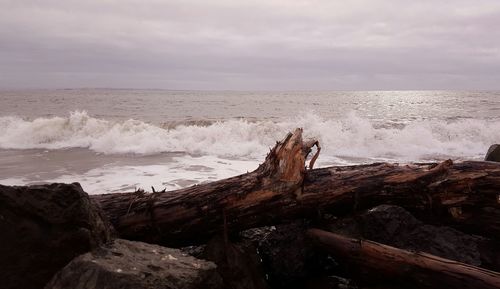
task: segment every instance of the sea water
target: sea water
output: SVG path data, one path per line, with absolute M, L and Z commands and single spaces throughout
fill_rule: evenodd
M 164 188 L 170 190 L 241 174 L 255 169 L 273 145 L 296 127 L 303 127 L 305 138 L 317 138 L 323 148 L 315 166 L 345 165 L 378 162 L 423 162 L 445 160 L 481 160 L 491 143 L 500 143 L 500 91 L 294 91 L 198 91 L 80 89 L 74 90 L 0 91 L 0 185 L 19 185 L 55 182 L 78 182 L 91 194 L 129 191 L 139 188 L 160 190 Z

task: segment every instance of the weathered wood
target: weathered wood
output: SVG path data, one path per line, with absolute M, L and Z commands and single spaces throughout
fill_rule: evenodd
M 411 252 L 367 240 L 356 240 L 332 233 L 316 229 L 310 229 L 306 234 L 317 244 L 333 255 L 339 262 L 348 264 L 350 268 L 355 268 L 361 276 L 369 281 L 383 282 L 392 285 L 400 284 L 405 287 L 422 288 L 454 288 L 473 289 L 482 288 L 487 289 L 500 288 L 500 273 L 420 252 Z
M 92 197 L 101 204 L 122 237 L 170 245 L 201 241 L 226 227 L 232 232 L 254 227 L 283 222 L 290 218 L 316 216 L 320 212 L 328 211 L 340 215 L 382 204 L 395 204 L 404 207 L 427 221 L 457 226 L 461 229 L 500 239 L 500 163 L 486 162 L 464 162 L 455 164 L 450 160 L 437 164 L 417 164 L 405 165 L 381 163 L 366 165 L 334 167 L 306 170 L 305 161 L 312 145 L 318 145 L 316 141 L 302 141 L 302 131 L 298 129 L 276 145 L 256 171 L 227 179 L 173 191 L 149 194 L 133 193 L 98 195 Z
M 297 129 L 292 133 L 288 134 L 283 141 L 277 143 L 267 156 L 264 162 L 255 171 L 227 179 L 206 184 L 193 186 L 185 189 L 168 192 L 159 192 L 151 194 L 135 193 L 98 195 L 92 197 L 99 202 L 120 234 L 123 238 L 134 239 L 163 244 L 182 244 L 200 240 L 226 228 L 231 231 L 247 228 L 274 221 L 267 218 L 284 217 L 280 214 L 274 215 L 277 206 L 294 207 L 303 190 L 303 182 L 306 171 L 305 164 L 306 158 L 314 145 L 319 146 L 316 140 L 302 141 L 302 129 Z
M 367 209 L 382 204 L 394 204 L 404 207 L 426 222 L 454 226 L 463 231 L 497 239 L 500 239 L 500 163 L 471 161 L 456 163 L 448 160 L 438 164 L 419 164 L 403 165 L 382 163 L 362 166 L 338 167 L 333 167 L 311 171 L 307 175 L 308 182 L 304 187 L 304 192 L 319 192 L 326 201 L 322 202 L 316 198 L 320 207 L 328 208 L 337 214 L 348 213 L 353 207 L 359 209 Z M 315 198 L 310 196 L 307 201 L 314 202 Z

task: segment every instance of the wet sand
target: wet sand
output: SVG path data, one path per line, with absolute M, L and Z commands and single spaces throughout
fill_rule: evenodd
M 154 165 L 169 163 L 173 162 L 173 157 L 182 155 L 182 153 L 167 153 L 148 156 L 131 154 L 126 156 L 115 154 L 108 155 L 91 151 L 87 149 L 73 148 L 72 149 L 52 150 L 38 149 L 16 150 L 0 150 L 0 179 L 15 178 L 23 178 L 31 182 L 34 182 L 46 179 L 52 179 L 69 174 L 83 174 L 95 168 L 107 166 L 131 166 Z
M 152 185 L 159 190 L 164 188 L 170 190 L 181 188 L 204 182 L 211 181 L 236 175 L 255 169 L 258 163 L 251 161 L 225 160 L 204 156 L 189 156 L 183 153 L 165 153 L 153 155 L 119 154 L 104 154 L 91 151 L 87 149 L 73 148 L 74 149 L 50 150 L 40 149 L 18 150 L 0 150 L 0 184 L 9 185 L 28 185 L 61 182 L 70 183 L 78 181 L 89 194 L 132 191 L 139 188 L 150 190 Z

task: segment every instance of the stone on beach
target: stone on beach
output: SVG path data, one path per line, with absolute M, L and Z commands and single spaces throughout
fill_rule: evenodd
M 489 161 L 500 162 L 500 144 L 494 144 L 490 146 L 487 152 L 485 157 L 485 161 Z
M 64 268 L 54 276 L 53 280 L 44 289 L 65 289 L 69 288 L 102 289 L 111 288 L 134 289 L 168 289 L 223 288 L 221 276 L 217 273 L 217 266 L 211 262 L 194 258 L 178 250 L 145 243 L 116 239 L 114 243 L 77 257 Z
M 30 289 L 41 289 L 52 277 L 59 270 L 78 255 L 89 251 L 109 241 L 111 237 L 111 230 L 98 207 L 93 203 L 77 182 L 72 184 L 58 184 L 27 186 L 0 186 L 0 279 L 2 283 L 1 287 L 5 289 L 17 288 Z
M 256 247 L 262 260 L 262 265 L 268 278 L 269 285 L 273 288 L 303 288 L 310 278 L 317 279 L 316 275 L 321 275 L 325 269 L 330 266 L 323 264 L 327 257 L 323 255 L 318 255 L 312 244 L 308 240 L 305 234 L 309 224 L 301 219 L 287 224 L 283 224 L 275 226 L 250 229 L 242 232 L 241 235 L 243 243 L 249 243 Z
M 217 264 L 218 271 L 222 277 L 227 288 L 238 289 L 265 289 L 269 288 L 265 279 L 265 275 L 262 267 L 260 263 L 260 258 L 257 249 L 250 244 L 235 244 L 225 239 L 221 236 L 216 236 L 208 242 L 204 249 L 203 255 L 204 259 L 210 260 Z
M 334 223 L 329 229 L 330 231 L 352 237 L 359 237 L 403 249 L 413 251 L 421 251 L 445 258 L 477 266 L 481 265 L 481 255 L 478 247 L 482 240 L 480 237 L 472 236 L 449 227 L 428 225 L 423 223 L 404 209 L 400 207 L 392 205 L 381 205 L 353 218 L 347 218 Z

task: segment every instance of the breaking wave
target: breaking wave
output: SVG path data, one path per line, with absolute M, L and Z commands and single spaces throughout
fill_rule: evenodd
M 134 153 L 139 154 L 153 154 L 165 152 L 183 152 L 195 155 L 212 155 L 224 157 L 261 159 L 275 142 L 283 137 L 285 132 L 302 126 L 306 137 L 315 137 L 319 139 L 323 148 L 322 158 L 335 158 L 340 159 L 359 158 L 387 160 L 430 160 L 444 157 L 478 159 L 482 157 L 490 144 L 500 141 L 500 121 L 471 119 L 453 120 L 431 120 L 417 121 L 396 125 L 388 123 L 382 124 L 352 114 L 342 119 L 325 119 L 312 113 L 281 121 L 249 121 L 238 119 L 214 122 L 204 121 L 197 123 L 177 122 L 158 126 L 138 120 L 113 121 L 91 117 L 86 112 L 76 111 L 65 117 L 39 118 L 32 120 L 27 120 L 14 116 L 0 117 L 0 149 L 48 149 L 87 148 L 96 152 L 108 154 Z

